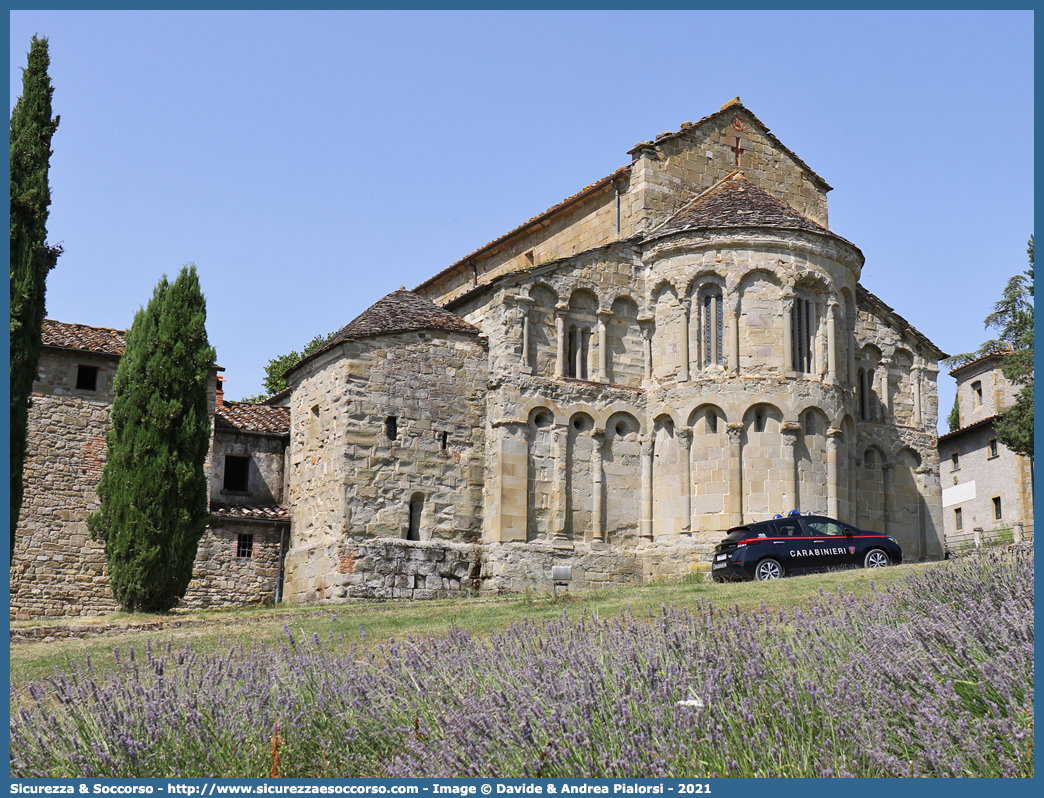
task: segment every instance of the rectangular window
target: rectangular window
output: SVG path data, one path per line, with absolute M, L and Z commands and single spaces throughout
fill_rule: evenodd
M 991 439 L 988 443 L 988 458 L 994 458 L 998 457 L 998 445 L 996 439 Z
M 958 470 L 960 466 L 959 463 L 959 453 L 955 450 L 951 455 L 952 470 Z
M 963 524 L 962 509 L 957 507 L 954 511 L 955 530 L 960 531 L 963 529 Z
M 983 400 L 982 386 L 981 382 L 978 381 L 971 384 L 975 399 L 975 406 L 982 406 Z
M 238 534 L 237 539 L 237 558 L 251 558 L 253 555 L 253 534 Z
M 1002 506 L 1001 497 L 993 497 L 992 502 L 993 506 L 994 520 L 1002 520 Z
M 225 455 L 224 462 L 224 468 L 223 489 L 227 491 L 242 492 L 248 492 L 250 456 Z
M 97 391 L 97 385 L 98 367 L 93 366 L 77 365 L 76 389 L 80 390 L 93 391 Z

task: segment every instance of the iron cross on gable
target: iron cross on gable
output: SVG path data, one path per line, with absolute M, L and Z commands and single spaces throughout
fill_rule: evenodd
M 740 156 L 744 151 L 740 145 L 740 140 L 739 136 L 731 136 L 726 138 L 726 143 L 728 147 L 728 140 L 732 138 L 733 144 L 728 148 L 731 149 L 735 156 L 735 163 L 738 167 L 740 164 Z

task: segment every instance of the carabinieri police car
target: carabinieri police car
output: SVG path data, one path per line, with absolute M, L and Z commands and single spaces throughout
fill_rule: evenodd
M 857 566 L 876 568 L 902 563 L 902 551 L 895 539 L 887 535 L 861 530 L 828 517 L 812 515 L 801 516 L 794 510 L 790 515 L 734 527 L 715 549 L 712 565 L 712 577 L 716 582 L 754 579 L 760 581 L 779 578 L 789 573 Z

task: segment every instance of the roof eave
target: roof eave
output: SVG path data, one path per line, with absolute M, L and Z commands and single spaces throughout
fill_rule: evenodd
M 440 282 L 445 278 L 462 269 L 475 258 L 493 253 L 521 235 L 565 212 L 577 204 L 588 199 L 611 185 L 625 173 L 631 170 L 631 165 L 627 165 L 585 188 L 542 213 L 469 254 L 414 288 L 413 292 L 419 292 Z

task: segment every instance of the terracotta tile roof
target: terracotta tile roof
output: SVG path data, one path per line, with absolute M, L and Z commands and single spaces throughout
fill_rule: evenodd
M 735 171 L 715 185 L 695 198 L 650 233 L 650 238 L 688 230 L 711 228 L 764 227 L 800 230 L 836 236 L 826 228 L 809 219 L 776 198 L 770 193 L 754 185 L 739 171 Z
M 125 331 L 108 328 L 91 327 L 86 325 L 65 323 L 49 319 L 43 319 L 41 335 L 44 346 L 100 353 L 118 356 L 122 356 L 125 348 Z
M 216 409 L 216 427 L 221 428 L 229 428 L 238 430 L 279 434 L 288 434 L 290 427 L 290 407 L 241 402 L 227 401 Z
M 222 518 L 269 521 L 282 521 L 289 522 L 290 518 L 288 510 L 277 505 L 243 506 L 219 505 L 211 505 L 212 515 Z
M 1002 358 L 1015 351 L 1011 349 L 1006 350 L 996 350 L 992 351 L 987 354 L 956 366 L 948 372 L 950 376 L 954 376 L 957 372 L 969 367 L 980 364 L 985 361 L 998 357 Z
M 417 286 L 414 290 L 418 291 L 438 282 L 444 277 L 459 269 L 470 260 L 484 251 L 489 250 L 518 234 L 525 229 L 535 225 L 581 199 L 603 188 L 612 184 L 615 180 L 631 170 L 631 165 L 616 170 L 611 174 L 587 186 L 536 216 L 532 218 L 472 252 Z
M 995 414 L 968 425 L 952 431 L 939 437 L 937 443 L 941 444 L 945 441 L 949 440 L 965 432 L 981 428 L 987 425 L 991 425 L 1000 418 L 1000 414 Z

